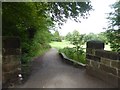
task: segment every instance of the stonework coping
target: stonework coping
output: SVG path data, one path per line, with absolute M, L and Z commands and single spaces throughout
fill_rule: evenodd
M 94 40 L 90 40 L 92 41 L 88 41 L 87 44 L 87 48 L 98 49 L 104 49 L 104 43 L 102 41 Z

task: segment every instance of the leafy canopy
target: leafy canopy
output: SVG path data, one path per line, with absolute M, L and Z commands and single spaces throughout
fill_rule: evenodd
M 86 17 L 89 13 L 89 9 L 90 11 L 92 8 L 90 4 L 91 3 L 85 2 L 46 2 L 3 2 L 2 5 L 2 30 L 3 28 L 2 35 L 5 36 L 16 36 L 20 37 L 21 41 L 22 55 L 23 59 L 28 60 L 29 58 L 27 57 L 32 57 L 36 55 L 36 53 L 40 50 L 45 49 L 49 47 L 48 44 L 51 39 L 51 34 L 49 30 L 52 27 L 54 27 L 54 22 L 58 22 L 59 26 L 64 22 L 70 17 L 75 19 L 76 21 L 79 20 L 77 17 L 78 16 Z
M 113 7 L 114 11 L 110 13 L 109 14 L 108 20 L 109 18 L 109 24 L 107 32 L 106 30 L 107 34 L 108 41 L 110 44 L 110 46 L 114 52 L 115 51 L 120 52 L 120 1 L 117 2 L 112 5 L 112 9 Z M 116 26 L 117 28 L 118 29 L 115 28 Z

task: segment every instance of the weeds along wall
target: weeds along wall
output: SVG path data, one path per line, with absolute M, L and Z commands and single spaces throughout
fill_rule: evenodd
M 120 87 L 120 53 L 116 52 L 108 51 L 104 50 L 104 43 L 100 41 L 89 41 L 87 42 L 86 53 L 86 58 L 87 62 L 86 69 L 87 73 L 103 80 L 108 83 L 109 83 L 114 86 L 116 87 Z
M 19 81 L 19 79 L 18 75 L 21 71 L 19 70 L 21 69 L 20 58 L 21 51 L 20 46 L 20 39 L 17 37 L 2 37 L 2 86 L 3 88 L 8 86 L 10 83 L 14 83 Z

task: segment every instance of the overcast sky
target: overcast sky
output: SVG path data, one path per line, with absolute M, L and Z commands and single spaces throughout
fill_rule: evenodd
M 92 11 L 91 10 L 91 15 L 87 18 L 89 19 L 85 19 L 80 22 L 82 23 L 77 23 L 71 20 L 68 20 L 67 23 L 65 23 L 62 27 L 62 29 L 58 29 L 58 31 L 59 31 L 61 35 L 65 35 L 69 32 L 72 32 L 73 30 L 77 30 L 81 33 L 84 34 L 82 33 L 87 33 L 87 34 L 91 32 L 96 33 L 98 33 L 106 30 L 102 29 L 107 26 L 107 18 L 106 20 L 107 14 L 105 13 L 109 13 L 111 10 L 112 9 L 108 6 L 112 4 L 117 0 L 91 0 L 93 8 L 94 9 L 96 10 Z

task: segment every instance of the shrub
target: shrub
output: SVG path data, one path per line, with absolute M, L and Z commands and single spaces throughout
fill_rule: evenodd
M 63 53 L 68 57 L 72 59 L 82 63 L 85 64 L 86 63 L 85 58 L 85 52 L 83 50 L 79 50 L 79 53 L 78 51 L 77 53 L 75 48 L 71 48 L 65 47 L 67 48 L 60 49 L 59 52 L 62 53 Z M 78 58 L 78 56 L 79 56 L 79 57 Z

